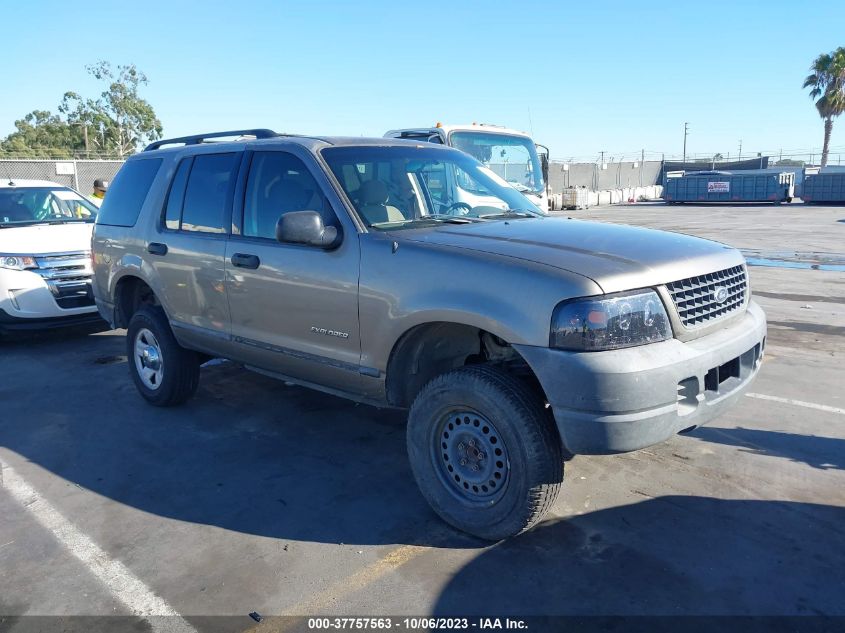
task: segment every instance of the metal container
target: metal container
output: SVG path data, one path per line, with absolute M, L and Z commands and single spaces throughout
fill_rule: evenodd
M 562 190 L 561 197 L 562 201 L 561 206 L 562 209 L 584 209 L 589 208 L 589 201 L 588 190 L 584 187 L 567 187 Z
M 672 204 L 690 202 L 791 202 L 795 194 L 795 174 L 791 172 L 748 171 L 742 172 L 702 171 L 667 174 L 663 197 L 666 202 Z
M 813 203 L 838 203 L 845 202 L 845 171 L 827 172 L 824 171 L 816 173 L 805 173 L 803 188 L 801 197 L 804 202 Z

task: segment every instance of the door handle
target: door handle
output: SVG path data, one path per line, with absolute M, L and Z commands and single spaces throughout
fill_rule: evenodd
M 243 268 L 256 269 L 260 266 L 260 260 L 258 256 L 249 254 L 236 253 L 231 256 L 231 262 L 234 266 Z
M 167 254 L 168 250 L 167 245 L 162 243 L 153 242 L 148 244 L 147 249 L 148 253 L 155 255 L 163 256 Z

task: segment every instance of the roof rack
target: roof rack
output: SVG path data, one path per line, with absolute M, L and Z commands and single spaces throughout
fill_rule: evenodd
M 145 147 L 144 151 L 150 151 L 158 149 L 165 145 L 177 144 L 190 145 L 200 144 L 204 142 L 208 139 L 233 136 L 252 136 L 258 139 L 276 137 L 281 135 L 270 129 L 246 129 L 244 130 L 235 130 L 202 134 L 175 138 L 158 140 Z

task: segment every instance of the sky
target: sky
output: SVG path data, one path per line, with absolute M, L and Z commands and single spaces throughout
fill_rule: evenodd
M 101 60 L 135 64 L 150 78 L 142 93 L 162 120 L 165 137 L 240 128 L 267 127 L 279 131 L 321 135 L 382 136 L 387 129 L 449 123 L 487 122 L 524 130 L 551 149 L 552 158 L 593 160 L 603 151 L 615 159 L 682 154 L 684 122 L 689 122 L 688 155 L 736 155 L 742 140 L 743 155 L 818 151 L 823 141 L 823 125 L 802 83 L 815 56 L 845 45 L 845 2 L 717 1 L 632 2 L 547 0 L 487 1 L 257 1 L 52 2 L 35 0 L 6 4 L 2 9 L 4 65 L 0 87 L 0 137 L 14 130 L 14 121 L 34 109 L 55 110 L 67 90 L 95 97 L 101 86 L 86 74 L 85 66 Z M 834 125 L 832 148 L 845 154 L 845 116 Z

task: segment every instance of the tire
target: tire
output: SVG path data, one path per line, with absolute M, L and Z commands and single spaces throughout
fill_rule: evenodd
M 166 316 L 161 308 L 150 306 L 142 306 L 131 318 L 127 332 L 127 356 L 130 374 L 140 394 L 152 405 L 166 407 L 182 404 L 195 393 L 199 383 L 200 365 L 199 358 L 195 352 L 181 347 L 175 339 Z
M 490 365 L 465 366 L 436 377 L 423 387 L 411 406 L 407 431 L 407 445 L 411 467 L 420 490 L 434 511 L 445 521 L 458 529 L 483 539 L 498 541 L 525 531 L 540 521 L 557 497 L 563 478 L 563 460 L 560 437 L 542 399 L 530 385 Z

